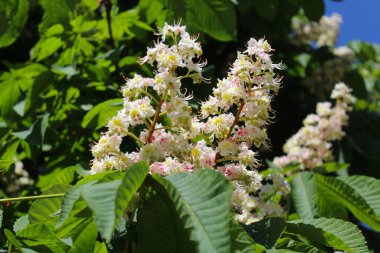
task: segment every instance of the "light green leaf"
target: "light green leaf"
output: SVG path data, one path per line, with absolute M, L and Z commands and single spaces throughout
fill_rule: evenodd
M 67 26 L 69 25 L 70 15 L 74 7 L 75 1 L 73 0 L 41 0 L 40 3 L 44 10 L 43 20 L 42 21 L 39 26 L 39 30 L 43 32 L 47 30 L 50 26 L 52 26 L 56 24 L 62 24 L 63 26 Z
M 21 230 L 25 228 L 29 223 L 29 220 L 28 215 L 23 215 L 25 216 L 22 216 L 16 220 L 13 226 L 13 231 L 16 233 Z
M 94 252 L 95 253 L 105 253 L 109 252 L 107 250 L 106 244 L 105 243 L 101 243 L 97 241 L 96 242 Z
M 305 219 L 313 218 L 317 216 L 316 197 L 316 184 L 314 174 L 309 172 L 303 172 L 297 174 L 293 179 L 291 183 L 292 189 L 292 196 L 294 204 L 296 211 L 300 218 Z
M 201 170 L 192 174 L 184 173 L 175 174 L 164 177 L 158 175 L 154 175 L 154 179 L 158 181 L 166 190 L 174 203 L 176 210 L 186 229 L 190 229 L 190 238 L 197 243 L 198 252 L 216 252 L 221 253 L 226 252 L 230 252 L 230 236 L 229 232 L 230 218 L 229 210 L 230 208 L 231 186 L 226 179 L 220 173 L 210 170 Z
M 372 227 L 375 231 L 380 231 L 380 180 L 374 178 L 363 176 L 335 177 L 330 177 L 319 175 L 316 176 L 318 190 L 322 195 L 327 194 L 334 198 L 351 211 L 358 219 Z
M 76 166 L 68 166 L 70 167 L 62 168 L 64 169 L 59 168 L 53 172 L 51 172 L 48 174 L 39 176 L 39 180 L 38 184 L 42 192 L 43 191 L 44 191 L 56 184 L 60 184 L 67 185 L 71 183 L 74 179 L 75 176 Z
M 292 221 L 288 221 L 286 227 L 286 231 L 288 234 L 301 235 L 317 246 L 322 245 L 333 248 L 337 250 L 342 250 L 349 253 L 368 253 L 369 251 L 365 239 L 358 228 L 354 224 L 333 218 L 328 219 L 326 218 L 321 218 L 317 219 L 308 219 Z
M 21 93 L 21 90 L 24 91 L 28 89 L 33 83 L 34 77 L 38 75 L 42 72 L 46 71 L 46 67 L 42 65 L 34 63 L 36 64 L 28 64 L 27 66 L 17 69 L 13 69 L 9 72 L 4 72 L 0 77 L 0 102 L 0 111 L 1 115 L 6 115 L 13 111 L 13 107 L 16 103 Z
M 93 128 L 98 129 L 102 127 L 106 124 L 109 119 L 116 115 L 118 110 L 122 109 L 122 99 L 111 99 L 97 105 L 93 108 L 85 115 L 81 124 L 83 128 Z
M 0 175 L 2 175 L 3 171 L 8 169 L 14 162 L 13 160 L 0 160 Z
M 54 218 L 57 213 L 60 210 L 61 206 L 62 197 L 56 197 L 58 198 L 53 198 L 41 199 L 34 201 L 29 211 L 29 220 L 31 224 L 40 223 L 44 223 Z M 53 194 L 64 193 L 71 187 L 67 185 L 54 185 L 48 190 L 43 193 L 43 195 Z
M 43 224 L 29 224 L 23 229 L 17 232 L 17 237 L 21 237 L 29 239 L 43 239 L 41 238 L 48 239 L 57 239 L 55 234 L 54 231 L 50 230 L 50 229 L 47 225 Z
M 38 62 L 44 59 L 57 52 L 64 44 L 64 43 L 60 38 L 56 37 L 50 37 L 46 38 L 41 38 L 32 50 L 31 58 L 36 60 Z
M 29 0 L 2 0 L 0 7 L 0 48 L 8 46 L 12 44 L 16 40 L 23 28 L 28 18 L 29 4 Z
M 94 211 L 95 221 L 98 226 L 100 232 L 107 241 L 110 241 L 115 228 L 119 221 L 123 213 L 139 188 L 142 184 L 149 170 L 148 164 L 141 162 L 132 166 L 126 171 L 123 180 L 116 180 L 108 182 L 95 184 L 90 187 L 86 187 L 82 189 L 82 196 L 85 200 L 90 208 Z

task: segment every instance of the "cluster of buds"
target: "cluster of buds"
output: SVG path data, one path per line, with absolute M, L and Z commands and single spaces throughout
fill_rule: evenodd
M 345 74 L 350 71 L 355 60 L 355 56 L 352 50 L 345 46 L 341 46 L 343 47 L 334 48 L 333 51 L 334 58 L 330 59 L 323 63 L 321 67 L 314 70 L 310 76 L 306 78 L 305 83 L 307 86 L 311 88 L 313 93 L 317 95 L 318 98 L 324 98 L 324 94 L 325 94 L 333 88 L 334 84 L 338 82 L 343 79 Z
M 356 99 L 350 94 L 351 90 L 343 83 L 337 83 L 332 91 L 331 98 L 336 100 L 334 108 L 330 102 L 324 102 L 318 103 L 316 108 L 317 114 L 311 114 L 307 116 L 303 122 L 304 126 L 284 144 L 283 150 L 287 154 L 284 156 L 274 158 L 274 163 L 279 166 L 282 167 L 292 163 L 299 163 L 303 169 L 307 169 L 312 170 L 326 162 L 333 159 L 331 147 L 332 147 L 332 142 L 341 139 L 345 134 L 342 128 L 348 123 L 348 112 L 352 110 L 352 106 Z
M 196 171 L 202 169 L 216 169 L 232 181 L 234 186 L 233 205 L 238 221 L 247 223 L 257 220 L 258 209 L 263 208 L 264 204 L 257 195 L 262 185 L 260 176 L 256 169 L 258 165 L 257 154 L 251 148 L 267 144 L 266 126 L 273 115 L 270 104 L 273 94 L 279 90 L 280 78 L 275 75 L 274 70 L 281 67 L 271 61 L 271 46 L 264 40 L 249 39 L 246 52 L 239 52 L 236 60 L 232 65 L 227 77 L 218 81 L 217 86 L 208 100 L 202 103 L 200 113 L 194 112 L 188 102 L 192 97 L 181 88 L 183 79 L 190 78 L 195 84 L 204 81 L 201 72 L 206 63 L 199 60 L 202 52 L 199 41 L 187 33 L 184 26 L 167 24 L 157 33 L 160 37 L 153 48 L 148 48 L 147 55 L 141 59 L 141 63 L 147 63 L 156 68 L 154 78 L 146 78 L 136 74 L 122 89 L 124 100 L 124 108 L 108 122 L 108 131 L 101 135 L 99 142 L 92 146 L 93 159 L 91 172 L 96 173 L 113 169 L 127 169 L 132 164 L 142 160 L 147 161 L 150 165 L 150 173 L 156 173 L 165 176 L 172 173 Z M 130 153 L 122 151 L 120 147 L 125 136 L 132 137 L 139 148 Z M 135 129 L 143 129 L 136 133 Z M 277 183 L 272 187 L 280 187 Z
M 342 18 L 338 13 L 334 13 L 330 16 L 322 16 L 318 22 L 310 21 L 304 17 L 293 17 L 292 22 L 292 28 L 294 32 L 294 36 L 293 39 L 296 44 L 307 44 L 311 42 L 315 42 L 318 47 L 328 46 L 331 47 L 336 44 L 338 34 L 340 29 L 340 25 L 342 22 Z

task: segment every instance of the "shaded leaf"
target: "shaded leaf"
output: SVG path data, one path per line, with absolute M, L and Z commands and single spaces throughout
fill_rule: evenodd
M 248 233 L 253 239 L 255 242 L 260 244 L 269 249 L 273 247 L 276 243 L 276 242 L 281 236 L 286 226 L 285 222 L 282 218 L 275 217 L 269 218 L 256 222 L 250 224 L 245 226 L 245 228 Z

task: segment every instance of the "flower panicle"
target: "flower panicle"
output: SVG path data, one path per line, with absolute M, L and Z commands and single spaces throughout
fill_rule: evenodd
M 242 222 L 248 222 L 259 218 L 252 212 L 260 207 L 251 203 L 259 203 L 261 198 L 252 199 L 252 193 L 259 191 L 262 184 L 260 175 L 256 170 L 259 164 L 257 148 L 267 142 L 266 126 L 274 115 L 270 105 L 273 96 L 280 87 L 281 79 L 273 72 L 281 66 L 272 62 L 270 54 L 273 50 L 267 41 L 263 39 L 258 40 L 250 39 L 244 52 L 239 52 L 226 77 L 218 81 L 209 99 L 202 103 L 197 113 L 190 104 L 192 98 L 182 86 L 182 79 L 189 78 L 196 84 L 206 80 L 202 75 L 202 70 L 207 61 L 201 61 L 202 49 L 197 36 L 192 36 L 186 31 L 186 27 L 179 24 L 170 25 L 166 24 L 155 34 L 160 37 L 140 60 L 141 64 L 148 64 L 154 67 L 154 77 L 150 78 L 135 74 L 133 78 L 126 79 L 126 84 L 120 89 L 123 96 L 123 108 L 107 123 L 108 131 L 102 133 L 99 141 L 92 146 L 91 150 L 94 157 L 91 167 L 92 173 L 117 169 L 128 169 L 131 164 L 144 160 L 150 164 L 150 172 L 166 176 L 173 173 L 196 171 L 202 169 L 216 169 L 234 183 L 236 193 L 232 200 L 237 219 Z M 136 142 L 133 152 L 124 152 L 122 143 L 128 137 Z

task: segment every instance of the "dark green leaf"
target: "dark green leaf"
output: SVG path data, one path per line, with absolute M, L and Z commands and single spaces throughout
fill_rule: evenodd
M 166 190 L 174 203 L 177 211 L 183 223 L 185 228 L 190 230 L 190 238 L 198 244 L 198 252 L 230 252 L 230 242 L 229 225 L 230 213 L 229 215 L 231 192 L 231 186 L 228 182 L 222 175 L 215 171 L 209 170 L 201 170 L 192 174 L 184 173 L 174 174 L 163 178 L 158 175 L 154 175 L 154 179 L 158 181 Z
M 310 20 L 317 21 L 321 18 L 325 11 L 325 7 L 324 2 L 323 0 L 310 0 L 306 1 L 301 1 L 303 9 L 305 13 L 305 14 Z
M 236 15 L 233 3 L 229 0 L 194 0 L 192 1 L 185 1 L 186 11 L 186 23 L 190 29 L 194 30 L 201 31 L 208 34 L 218 40 L 223 41 L 228 41 L 236 39 Z
M 12 44 L 16 40 L 23 28 L 28 18 L 29 4 L 29 0 L 3 0 L 0 6 L 0 48 L 8 46 Z
M 256 222 L 250 224 L 244 227 L 246 230 L 256 243 L 258 243 L 269 249 L 275 245 L 277 240 L 281 237 L 281 235 L 285 229 L 286 225 L 282 218 L 275 217 L 273 218 L 269 218 Z

